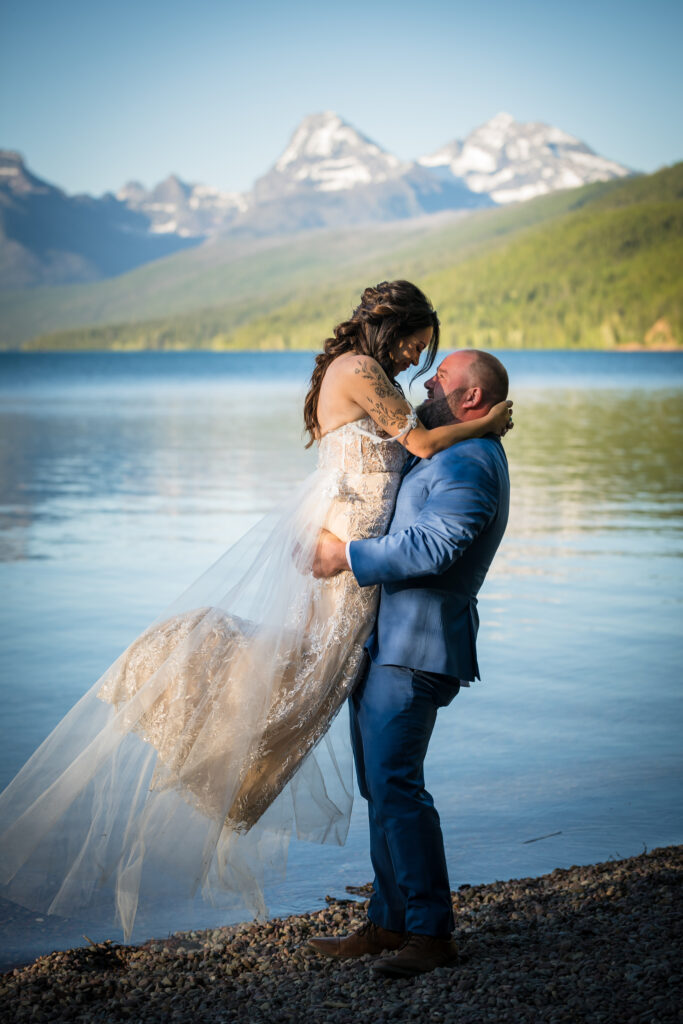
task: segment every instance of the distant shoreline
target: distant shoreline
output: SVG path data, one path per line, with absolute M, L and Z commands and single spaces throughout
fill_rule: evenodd
M 270 353 L 285 354 L 315 354 L 322 351 L 318 348 L 284 348 L 280 347 L 264 348 L 221 348 L 199 347 L 139 348 L 121 347 L 99 348 L 9 348 L 0 350 L 0 355 L 57 355 L 62 354 L 75 355 L 98 354 L 156 354 L 161 355 L 183 353 L 223 355 L 228 354 L 266 354 Z M 522 348 L 503 348 L 491 347 L 488 351 L 505 353 L 518 352 L 577 353 L 610 353 L 617 354 L 625 352 L 664 353 L 683 352 L 683 345 L 673 344 L 651 345 L 633 342 L 614 347 L 594 348 L 585 348 L 569 346 L 558 348 L 529 346 Z M 445 346 L 439 351 L 443 354 L 459 350 Z

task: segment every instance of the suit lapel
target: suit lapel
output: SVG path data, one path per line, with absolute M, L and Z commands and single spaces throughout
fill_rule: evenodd
M 419 456 L 411 455 L 404 466 L 401 473 L 401 478 L 404 478 L 421 460 Z

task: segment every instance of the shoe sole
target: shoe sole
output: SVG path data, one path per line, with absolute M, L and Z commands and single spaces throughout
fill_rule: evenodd
M 432 967 L 422 969 L 418 968 L 411 968 L 394 964 L 390 961 L 382 965 L 378 964 L 372 965 L 370 969 L 374 974 L 381 975 L 388 977 L 413 977 L 422 974 L 428 973 L 440 967 L 454 968 L 458 963 L 457 959 L 443 964 L 436 964 Z
M 307 943 L 307 948 L 313 951 L 317 954 L 331 959 L 343 959 L 348 958 L 336 952 L 330 950 L 318 948 L 311 943 Z
M 398 978 L 413 977 L 422 973 L 428 973 L 428 970 L 422 971 L 418 969 L 411 970 L 406 968 L 384 967 L 373 965 L 371 968 L 372 973 L 379 976 Z
M 393 952 L 391 949 L 384 949 L 376 951 L 367 951 L 363 953 L 353 954 L 347 954 L 334 952 L 320 949 L 309 943 L 308 947 L 318 954 L 328 958 L 337 960 L 360 959 L 366 955 L 377 956 L 388 953 Z

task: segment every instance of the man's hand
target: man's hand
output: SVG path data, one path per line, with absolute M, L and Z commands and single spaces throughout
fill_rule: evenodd
M 329 578 L 349 569 L 346 557 L 346 544 L 330 531 L 323 529 L 320 533 L 314 556 L 312 571 L 315 578 Z

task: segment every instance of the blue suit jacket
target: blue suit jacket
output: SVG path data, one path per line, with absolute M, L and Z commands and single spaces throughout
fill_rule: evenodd
M 506 528 L 509 505 L 509 477 L 505 453 L 499 439 L 493 435 L 462 442 L 415 464 L 404 477 L 398 493 L 394 515 L 386 536 L 351 542 L 349 551 L 352 569 L 360 585 L 382 584 L 376 628 L 368 644 L 373 660 L 380 664 L 392 664 L 452 676 L 465 681 L 480 678 L 475 645 L 478 626 L 477 595 Z

